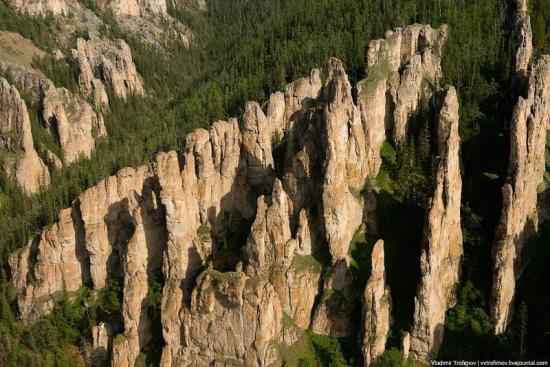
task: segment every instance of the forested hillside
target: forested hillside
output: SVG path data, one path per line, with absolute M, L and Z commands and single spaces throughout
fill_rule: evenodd
M 341 59 L 352 85 L 364 79 L 369 41 L 384 37 L 385 31 L 415 23 L 450 26 L 442 62 L 443 82 L 456 87 L 460 105 L 460 126 L 463 186 L 461 212 L 464 247 L 461 286 L 458 304 L 447 312 L 444 341 L 439 356 L 450 359 L 549 359 L 550 297 L 547 287 L 550 231 L 546 222 L 537 238 L 531 240 L 516 300 L 516 316 L 506 333 L 495 337 L 489 314 L 491 287 L 491 247 L 501 207 L 502 188 L 507 172 L 511 113 L 518 93 L 512 76 L 515 45 L 513 6 L 504 0 L 206 0 L 206 12 L 171 3 L 167 12 L 191 29 L 194 37 L 188 49 L 174 42 L 159 49 L 118 26 L 110 14 L 93 9 L 106 23 L 99 31 L 107 37 L 124 38 L 130 47 L 138 71 L 143 78 L 146 94 L 123 101 L 107 89 L 111 107 L 103 114 L 109 138 L 99 140 L 90 159 L 82 159 L 52 174 L 50 186 L 29 197 L 4 174 L 0 172 L 0 366 L 64 366 L 85 365 L 84 352 L 91 342 L 90 327 L 102 318 L 121 324 L 121 285 L 114 282 L 92 300 L 84 287 L 73 302 L 65 294 L 51 314 L 29 326 L 18 320 L 8 258 L 32 236 L 57 219 L 58 213 L 88 188 L 122 168 L 150 162 L 158 152 L 184 148 L 186 133 L 220 120 L 243 115 L 245 102 L 253 100 L 263 105 L 274 91 L 283 90 L 287 83 L 308 75 L 312 68 L 323 67 L 331 56 Z M 400 244 L 403 250 L 388 254 L 388 281 L 392 288 L 396 315 L 380 366 L 393 366 L 400 360 L 401 334 L 412 326 L 413 297 L 419 269 L 408 261 L 419 257 L 418 241 L 433 179 L 433 161 L 421 130 L 399 148 L 385 142 L 382 153 L 383 165 L 377 181 L 381 189 L 376 213 L 380 232 L 388 243 Z M 338 339 L 317 335 L 309 331 L 303 349 L 289 352 L 289 358 L 301 366 L 357 366 L 362 363 L 356 335 Z M 0 29 L 19 33 L 47 52 L 60 47 L 53 35 L 57 29 L 56 17 L 35 18 L 17 13 L 0 0 Z M 536 56 L 550 52 L 550 0 L 531 0 L 529 5 Z M 358 283 L 364 287 L 369 255 L 362 251 L 374 245 L 368 236 L 355 236 L 353 255 Z M 52 60 L 36 60 L 34 65 L 52 80 L 70 89 L 75 80 L 70 72 Z M 158 321 L 163 281 L 154 278 L 147 298 L 151 318 Z M 36 144 L 52 145 L 38 127 L 39 106 L 28 104 Z M 138 362 L 140 366 L 158 365 L 162 345 L 151 343 Z M 69 37 L 73 43 L 88 30 L 82 29 Z M 547 151 L 546 185 L 549 180 Z M 399 305 L 399 296 L 409 299 Z

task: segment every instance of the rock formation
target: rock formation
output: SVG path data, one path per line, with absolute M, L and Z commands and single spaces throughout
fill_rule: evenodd
M 77 48 L 72 50 L 72 59 L 79 73 L 79 85 L 82 93 L 92 100 L 97 107 L 105 107 L 109 104 L 104 85 L 94 76 L 93 71 L 96 67 L 101 74 L 101 78 L 110 84 L 118 97 L 125 99 L 132 95 L 143 95 L 144 91 L 140 76 L 137 72 L 132 56 L 131 50 L 124 40 L 121 39 L 114 41 L 101 37 L 91 32 L 88 41 L 81 38 L 77 40 Z
M 428 99 L 432 89 L 437 86 L 442 75 L 441 64 L 442 51 L 448 35 L 448 27 L 444 25 L 437 29 L 433 29 L 428 25 L 411 25 L 403 29 L 399 28 L 386 32 L 386 38 L 370 41 L 367 60 L 367 78 L 358 84 L 358 101 L 361 111 L 362 122 L 366 129 L 366 135 L 368 143 L 368 159 L 370 170 L 376 174 L 380 166 L 379 149 L 385 138 L 385 131 L 390 131 L 392 139 L 396 145 L 401 145 L 406 141 L 408 121 L 418 108 L 420 102 L 423 97 Z
M 64 88 L 57 88 L 52 81 L 48 79 L 31 65 L 21 64 L 5 61 L 0 61 L 0 70 L 29 98 L 30 102 L 41 105 L 42 114 L 38 122 L 48 129 L 49 133 L 59 142 L 63 156 L 58 156 L 41 144 L 37 148 L 43 157 L 59 170 L 63 164 L 69 164 L 75 161 L 81 156 L 90 157 L 94 149 L 97 138 L 107 135 L 102 115 L 94 110 L 86 100 Z M 74 62 L 79 74 L 79 84 L 83 95 L 88 97 L 97 107 L 105 109 L 108 105 L 108 99 L 103 85 L 100 80 L 94 78 L 92 70 L 95 65 L 90 64 L 86 54 L 73 50 Z M 26 153 L 24 163 L 28 165 L 33 162 L 35 169 L 21 170 L 20 177 L 24 172 L 28 177 L 23 178 L 29 183 L 29 193 L 38 190 L 38 184 L 31 184 L 30 175 L 44 175 L 44 184 L 49 183 L 49 175 L 44 164 L 41 172 L 33 153 Z M 120 65 L 126 65 L 126 61 L 131 64 L 124 73 L 132 75 L 132 78 L 139 81 L 139 77 L 135 71 L 135 67 L 131 61 L 131 55 L 121 51 L 119 56 L 112 47 L 109 52 L 110 57 L 115 61 L 119 59 L 124 60 Z M 22 150 L 31 152 L 32 139 L 30 125 L 25 135 L 27 148 Z M 133 85 L 123 78 L 115 77 L 120 85 L 125 85 L 120 93 L 129 93 L 124 87 Z M 11 114 L 15 113 L 14 107 L 9 108 L 6 103 L 5 108 Z M 86 44 L 79 41 L 79 49 L 86 49 Z M 42 56 L 43 51 L 36 49 L 34 55 Z M 143 91 L 140 81 L 136 90 Z M 101 53 L 94 53 L 99 58 Z M 59 62 L 65 62 L 62 58 Z M 37 178 L 33 179 L 38 182 Z
M 104 360 L 106 360 L 108 356 L 110 342 L 109 337 L 110 330 L 108 324 L 103 322 L 96 326 L 92 326 L 92 349 L 93 349 L 91 357 L 92 366 L 101 366 Z
M 517 51 L 515 57 L 515 72 L 524 77 L 528 77 L 528 68 L 533 52 L 533 39 L 531 28 L 530 18 L 527 12 L 528 8 L 527 0 L 513 0 L 516 6 L 515 19 L 515 26 L 517 33 L 517 37 L 516 41 L 517 47 Z
M 80 38 L 77 41 L 77 48 L 72 51 L 72 58 L 78 73 L 78 81 L 80 92 L 92 101 L 95 106 L 101 109 L 107 108 L 109 103 L 108 97 L 105 88 L 100 80 L 93 75 L 93 68 L 88 59 L 87 52 L 87 42 Z
M 105 10 L 110 10 L 117 16 L 138 16 L 150 13 L 162 15 L 165 15 L 167 11 L 167 5 L 165 0 L 97 0 L 98 5 Z
M 331 58 L 324 83 L 317 68 L 308 76 L 287 85 L 284 92 L 273 93 L 264 110 L 255 102 L 247 103 L 241 120 L 215 121 L 208 130 L 199 129 L 187 135 L 184 150 L 157 154 L 152 165 L 124 169 L 82 193 L 71 207 L 73 232 L 66 241 L 68 250 L 83 249 L 80 270 L 98 291 L 111 280 L 124 280 L 123 305 L 124 332 L 112 340 L 111 364 L 117 366 L 133 365 L 139 353 L 152 337 L 145 302 L 151 273 L 161 269 L 164 280 L 160 313 L 164 343 L 160 366 L 242 363 L 248 366 L 266 366 L 278 361 L 278 349 L 296 342 L 300 335 L 285 331 L 283 318 L 289 318 L 295 330 L 312 328 L 314 332 L 336 336 L 348 336 L 352 327 L 352 314 L 361 296 L 353 287 L 354 278 L 349 266 L 349 246 L 353 235 L 363 222 L 366 202 L 362 192 L 369 177 L 376 175 L 379 165 L 379 151 L 386 132 L 375 131 L 386 122 L 395 109 L 386 103 L 392 92 L 398 97 L 400 84 L 386 78 L 378 95 L 384 104 L 360 97 L 355 103 L 352 88 L 341 61 Z M 449 102 L 440 114 L 441 153 L 441 172 L 451 171 L 452 177 L 441 173 L 432 208 L 433 216 L 443 213 L 448 216 L 440 229 L 430 225 L 426 241 L 430 248 L 439 249 L 445 232 L 454 233 L 456 202 L 456 176 L 458 165 L 457 121 L 451 120 L 457 106 Z M 382 245 L 378 245 L 373 255 L 373 272 L 365 296 L 365 352 L 373 362 L 382 352 L 390 321 L 389 294 L 385 282 Z M 419 58 L 423 76 L 440 74 L 438 57 L 446 29 L 434 30 L 428 27 L 415 26 L 401 33 L 394 76 L 403 79 L 411 59 Z M 25 274 L 30 272 L 44 278 L 49 273 L 37 265 L 43 251 L 34 241 L 11 258 L 13 285 L 20 290 L 21 315 L 27 318 L 29 305 L 37 303 L 39 294 Z M 82 92 L 98 105 L 104 104 L 99 86 L 94 86 L 93 68 L 103 65 L 101 46 L 93 36 L 89 41 L 79 40 L 72 59 L 79 69 Z M 252 223 L 246 243 L 233 243 L 229 235 L 241 223 Z M 52 282 L 49 292 L 60 292 L 64 286 Z M 423 93 L 414 93 L 418 100 L 403 102 L 409 105 L 420 102 Z M 86 281 L 71 279 L 73 290 Z M 53 129 L 62 114 L 58 113 L 50 124 Z M 111 82 L 102 70 L 102 79 Z M 58 258 L 62 268 L 66 258 Z M 36 309 L 37 315 L 48 311 Z
M 71 1 L 61 0 L 10 0 L 11 3 L 15 8 L 24 13 L 35 16 L 36 15 L 46 15 L 50 14 L 57 15 L 66 15 L 69 11 L 69 7 L 68 2 Z
M 456 91 L 453 87 L 448 87 L 442 93 L 442 101 L 436 128 L 437 152 L 439 159 L 436 175 L 436 185 L 424 231 L 424 236 L 421 247 L 420 270 L 420 279 L 415 301 L 414 324 L 411 333 L 410 352 L 414 359 L 428 361 L 436 357 L 442 341 L 445 316 L 446 311 L 456 303 L 461 261 L 463 252 L 460 213 L 462 183 L 460 169 L 460 139 L 458 130 L 459 122 L 459 109 Z
M 330 59 L 328 67 L 328 74 L 324 89 L 326 104 L 324 110 L 325 126 L 326 130 L 325 167 L 323 187 L 323 211 L 325 230 L 333 263 L 347 258 L 349 244 L 353 235 L 362 223 L 362 200 L 360 192 L 365 184 L 366 174 L 362 171 L 365 154 L 365 144 L 364 135 L 358 111 L 353 102 L 350 84 L 340 61 L 336 59 Z
M 267 278 L 274 287 L 278 295 L 284 312 L 292 318 L 298 327 L 305 329 L 309 327 L 314 302 L 319 290 L 321 265 L 313 258 L 306 236 L 301 236 L 296 239 L 291 237 L 289 210 L 289 201 L 280 181 L 276 179 L 268 206 L 267 197 L 259 196 L 258 201 L 256 219 L 252 225 L 250 235 L 247 242 L 247 249 L 251 276 L 261 276 Z M 307 218 L 303 213 L 300 234 L 305 230 Z
M 30 240 L 25 246 L 12 255 L 10 262 L 14 284 L 23 291 L 18 299 L 19 310 L 24 320 L 31 321 L 50 310 L 63 291 L 72 292 L 76 291 L 89 279 L 88 256 L 81 240 L 80 231 L 80 219 L 77 207 L 61 210 L 59 217 L 59 221 L 35 238 Z
M 9 151 L 2 163 L 4 169 L 12 179 L 14 179 L 23 189 L 26 193 L 34 193 L 38 191 L 41 186 L 45 186 L 49 184 L 50 178 L 49 171 L 35 150 L 32 135 L 30 119 L 25 102 L 21 98 L 17 89 L 8 83 L 6 79 L 0 77 L 0 149 Z
M 270 283 L 260 278 L 250 278 L 237 268 L 237 272 L 222 273 L 212 270 L 204 272 L 197 280 L 197 285 L 192 293 L 190 307 L 184 308 L 181 316 L 184 327 L 184 347 L 180 356 L 174 360 L 172 365 L 188 366 L 201 365 L 211 365 L 215 362 L 226 364 L 233 362 L 242 363 L 247 366 L 271 366 L 277 361 L 277 344 L 282 342 L 282 320 L 283 314 L 277 294 Z
M 513 112 L 510 130 L 510 150 L 507 180 L 503 188 L 503 201 L 500 219 L 496 229 L 493 256 L 494 265 L 491 310 L 496 333 L 504 333 L 512 315 L 516 279 L 521 275 L 521 253 L 527 239 L 537 231 L 538 221 L 537 203 L 538 199 L 538 186 L 542 183 L 545 170 L 546 131 L 550 126 L 550 56 L 545 56 L 531 68 L 526 99 L 520 96 Z
M 87 102 L 63 88 L 53 88 L 46 91 L 42 102 L 43 116 L 46 126 L 52 135 L 58 137 L 62 149 L 63 149 L 65 161 L 68 163 L 74 162 L 82 156 L 89 157 L 94 149 L 96 138 L 106 135 L 103 117 L 95 112 Z
M 371 258 L 372 270 L 363 297 L 363 332 L 362 351 L 365 362 L 365 366 L 369 366 L 375 364 L 384 351 L 389 330 L 392 323 L 391 309 L 392 305 L 390 290 L 386 282 L 385 266 L 384 261 L 384 243 L 380 239 L 374 246 Z

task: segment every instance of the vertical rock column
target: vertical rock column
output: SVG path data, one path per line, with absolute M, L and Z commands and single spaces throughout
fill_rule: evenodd
M 442 341 L 446 310 L 456 304 L 456 289 L 459 282 L 460 265 L 463 252 L 460 213 L 462 183 L 461 179 L 459 154 L 460 148 L 458 102 L 454 87 L 449 87 L 443 92 L 444 97 L 437 125 L 437 142 L 439 161 L 436 176 L 436 186 L 430 207 L 421 248 L 420 269 L 421 273 L 415 303 L 414 325 L 411 334 L 411 355 L 418 360 L 428 361 L 436 357 Z
M 6 79 L 0 77 L 0 149 L 6 149 L 15 151 L 12 158 L 8 156 L 5 160 L 3 169 L 7 171 L 8 175 L 18 183 L 26 193 L 31 194 L 37 192 L 42 185 L 45 186 L 49 184 L 50 180 L 50 175 L 46 166 L 42 160 L 38 155 L 34 147 L 30 120 L 27 108 L 17 89 L 9 84 Z M 23 152 L 18 153 L 19 149 Z
M 384 259 L 384 244 L 382 240 L 379 240 L 374 247 L 371 257 L 372 270 L 363 297 L 363 333 L 362 350 L 366 367 L 374 365 L 384 351 L 389 329 L 393 321 L 391 315 L 392 303 L 390 289 L 386 283 L 386 279 Z
M 521 252 L 528 238 L 537 231 L 538 221 L 537 205 L 538 199 L 538 187 L 543 181 L 545 166 L 546 133 L 550 125 L 550 56 L 545 56 L 532 68 L 526 100 L 520 96 L 514 110 L 510 130 L 510 155 L 507 181 L 503 188 L 503 203 L 500 220 L 496 230 L 493 251 L 493 281 L 491 305 L 491 313 L 497 334 L 504 332 L 512 316 L 516 279 L 521 275 Z

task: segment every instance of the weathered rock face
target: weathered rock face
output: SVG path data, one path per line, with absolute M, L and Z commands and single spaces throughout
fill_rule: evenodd
M 515 68 L 516 72 L 524 77 L 527 77 L 529 64 L 533 53 L 533 39 L 531 27 L 530 18 L 527 12 L 528 8 L 527 0 L 514 0 L 516 7 L 516 14 L 515 25 L 517 32 L 517 38 L 516 42 L 517 46 L 517 50 L 515 58 Z
M 527 99 L 520 96 L 514 110 L 510 130 L 510 154 L 507 180 L 503 188 L 503 203 L 500 219 L 496 229 L 493 251 L 494 266 L 491 311 L 496 333 L 504 332 L 511 318 L 515 289 L 515 283 L 521 272 L 521 252 L 528 237 L 536 232 L 538 224 L 537 197 L 537 186 L 542 183 L 545 170 L 545 146 L 547 130 L 550 125 L 550 56 L 545 56 L 532 67 L 528 86 Z
M 12 5 L 17 9 L 22 12 L 31 15 L 46 15 L 50 14 L 57 15 L 64 15 L 68 14 L 69 10 L 69 6 L 67 1 L 63 0 L 10 0 Z
M 14 153 L 8 155 L 5 159 L 4 164 L 4 168 L 7 172 L 23 189 L 26 193 L 34 193 L 38 191 L 40 187 L 48 185 L 50 181 L 49 171 L 37 153 L 34 148 L 30 119 L 25 103 L 21 98 L 17 89 L 9 84 L 6 79 L 0 77 L 0 148 Z
M 80 219 L 78 209 L 65 209 L 60 212 L 59 221 L 53 225 L 36 238 L 29 241 L 27 245 L 11 256 L 10 263 L 14 285 L 23 290 L 18 300 L 19 309 L 24 320 L 31 321 L 49 311 L 53 307 L 55 299 L 61 291 L 73 292 L 79 289 L 89 279 L 88 256 L 81 240 L 79 233 Z
M 108 96 L 102 83 L 99 79 L 94 77 L 92 64 L 91 66 L 87 54 L 88 48 L 85 40 L 79 38 L 77 41 L 77 48 L 72 51 L 73 62 L 78 72 L 78 82 L 81 92 L 92 101 L 95 106 L 101 109 L 107 108 L 109 103 Z
M 363 297 L 363 332 L 362 351 L 366 366 L 374 365 L 384 351 L 389 329 L 393 321 L 391 313 L 392 305 L 390 290 L 386 282 L 385 266 L 384 261 L 384 243 L 380 239 L 375 245 L 371 256 L 372 270 Z
M 143 95 L 144 91 L 140 75 L 138 74 L 132 58 L 131 50 L 124 40 L 113 41 L 91 33 L 90 40 L 78 39 L 76 49 L 72 50 L 72 55 L 73 61 L 79 72 L 79 84 L 81 91 L 93 101 L 96 106 L 105 108 L 108 104 L 108 99 L 103 85 L 100 80 L 94 77 L 92 69 L 97 68 L 101 74 L 101 78 L 110 84 L 118 97 L 125 99 L 131 95 Z
M 59 143 L 64 153 L 64 157 L 56 157 L 51 151 L 46 151 L 44 147 L 39 147 L 47 158 L 55 167 L 60 168 L 61 163 L 69 164 L 78 159 L 80 155 L 89 158 L 94 148 L 96 138 L 106 135 L 103 118 L 100 113 L 96 113 L 92 107 L 82 98 L 63 88 L 56 88 L 51 80 L 47 79 L 43 74 L 27 66 L 5 62 L 0 64 L 0 69 L 4 70 L 19 88 L 29 96 L 33 102 L 40 104 L 42 108 L 42 117 L 39 123 L 44 125 Z M 90 96 L 91 100 L 97 99 L 98 105 L 105 105 L 106 94 L 101 97 Z M 38 173 L 34 170 L 24 170 L 28 175 Z M 103 86 L 96 85 L 97 80 L 92 83 L 99 89 Z M 59 159 L 64 158 L 64 163 Z
M 103 361 L 107 359 L 110 344 L 109 337 L 110 330 L 108 324 L 103 322 L 96 326 L 92 326 L 92 347 L 93 349 L 91 357 L 92 366 L 102 366 Z
M 324 90 L 324 97 L 327 103 L 324 109 L 326 131 L 325 166 L 324 181 L 322 189 L 323 195 L 323 214 L 326 235 L 333 263 L 347 258 L 349 244 L 353 235 L 362 222 L 362 200 L 360 192 L 364 186 L 366 175 L 364 171 L 365 146 L 364 133 L 361 125 L 359 113 L 353 102 L 350 84 L 340 61 L 336 59 L 330 59 L 328 67 L 328 75 Z
M 304 234 L 299 240 L 291 238 L 288 198 L 282 187 L 282 183 L 277 179 L 274 185 L 269 207 L 265 196 L 258 197 L 257 215 L 251 229 L 247 245 L 250 268 L 249 275 L 254 276 L 258 275 L 267 278 L 274 287 L 284 310 L 295 322 L 297 326 L 306 330 L 309 326 L 314 302 L 319 290 L 320 275 L 321 267 L 306 248 L 310 245 L 303 244 L 301 251 L 298 244 L 307 241 Z M 306 217 L 302 215 L 303 221 L 307 221 Z M 302 228 L 308 224 L 302 222 Z M 300 250 L 304 255 L 297 254 Z
M 135 193 L 141 195 L 145 182 L 152 177 L 152 169 L 147 166 L 142 166 L 135 169 L 131 168 L 124 168 L 115 175 L 103 180 L 97 185 L 83 192 L 78 199 L 85 233 L 85 246 L 90 256 L 90 271 L 95 290 L 105 287 L 110 272 L 113 277 L 121 273 L 120 264 L 116 262 L 119 253 L 122 254 L 123 248 L 131 237 L 133 229 L 131 214 L 135 201 L 128 199 Z
M 44 121 L 51 134 L 59 138 L 59 142 L 64 152 L 66 162 L 71 163 L 77 160 L 82 155 L 86 157 L 90 157 L 94 147 L 96 138 L 106 135 L 103 118 L 100 114 L 96 114 L 90 105 L 78 96 L 74 95 L 64 88 L 53 88 L 46 91 L 42 103 Z
M 415 304 L 414 324 L 411 334 L 411 354 L 415 359 L 428 361 L 436 357 L 443 338 L 443 330 L 446 310 L 456 303 L 456 292 L 459 281 L 461 259 L 463 254 L 460 212 L 462 182 L 460 171 L 460 139 L 458 131 L 459 120 L 457 95 L 454 87 L 447 87 L 442 96 L 443 100 L 437 123 L 437 148 L 440 159 L 436 175 L 436 186 L 430 207 L 421 248 L 420 277 Z
M 144 15 L 147 13 L 162 14 L 166 14 L 167 6 L 165 0 L 98 0 L 97 3 L 105 9 L 109 9 L 117 16 L 137 16 Z
M 353 289 L 353 276 L 349 268 L 346 260 L 341 260 L 333 264 L 329 274 L 325 277 L 323 285 L 323 291 L 319 303 L 314 312 L 312 323 L 312 329 L 315 333 L 337 337 L 348 337 L 353 329 L 352 313 L 356 303 L 359 302 L 359 293 Z
M 0 62 L 0 70 L 4 73 L 8 75 L 10 80 L 14 82 L 18 89 L 25 92 L 33 98 L 39 100 L 42 94 L 47 90 L 54 87 L 53 82 L 45 77 L 44 75 L 36 70 L 10 62 Z
M 265 366 L 278 362 L 277 348 L 281 343 L 291 345 L 299 336 L 283 327 L 283 315 L 292 319 L 293 330 L 312 328 L 314 332 L 340 337 L 349 335 L 354 327 L 352 313 L 359 303 L 360 295 L 354 288 L 354 277 L 349 267 L 349 243 L 363 221 L 366 203 L 362 191 L 370 175 L 376 174 L 381 143 L 385 136 L 376 126 L 385 128 L 388 117 L 393 115 L 399 88 L 408 86 L 406 71 L 416 57 L 422 70 L 410 76 L 415 83 L 418 75 L 438 75 L 437 60 L 445 32 L 418 26 L 400 32 L 398 52 L 392 62 L 395 66 L 394 78 L 386 77 L 375 105 L 361 97 L 355 104 L 351 85 L 340 60 L 330 59 L 325 83 L 321 81 L 320 71 L 315 69 L 309 76 L 288 85 L 283 93 L 272 94 L 264 112 L 257 102 L 248 102 L 242 120 L 217 121 L 208 130 L 200 129 L 188 134 L 183 151 L 158 154 L 152 165 L 125 169 L 84 192 L 72 206 L 78 217 L 71 246 L 81 245 L 85 252 L 87 274 L 96 289 L 104 288 L 110 279 L 124 279 L 123 303 L 124 333 L 113 340 L 111 363 L 116 366 L 131 366 L 152 335 L 145 303 L 151 273 L 162 267 L 164 283 L 160 313 L 164 343 L 160 366 L 201 365 L 239 363 L 252 366 Z M 432 208 L 433 216 L 441 215 L 442 228 L 436 227 L 436 218 L 427 230 L 426 248 L 451 252 L 442 243 L 454 234 L 456 214 L 456 176 L 458 168 L 458 121 L 451 120 L 456 107 L 449 102 L 441 114 L 440 175 Z M 390 321 L 389 292 L 385 284 L 381 244 L 373 255 L 373 275 L 365 294 L 365 325 L 370 330 L 365 337 L 365 352 L 371 362 L 382 352 Z M 81 72 L 80 87 L 99 106 L 102 99 L 95 97 L 93 68 L 103 65 L 103 53 L 92 37 L 89 41 L 80 40 L 72 58 Z M 29 246 L 12 258 L 13 284 L 24 293 L 33 289 L 26 278 L 27 271 L 35 271 L 35 259 L 42 254 Z M 232 229 L 242 222 L 252 225 L 246 244 L 247 259 L 238 251 L 245 243 L 230 243 Z M 425 260 L 436 272 L 454 271 L 441 266 L 442 259 L 452 255 L 438 252 L 433 264 Z M 435 279 L 438 275 L 427 269 L 426 278 Z M 331 261 L 319 263 L 330 252 Z M 326 266 L 326 275 L 321 279 L 322 266 Z M 432 296 L 438 289 L 425 291 Z M 405 115 L 415 112 L 412 106 Z M 111 82 L 103 73 L 101 79 Z M 441 288 L 454 286 L 449 282 Z
M 358 84 L 358 102 L 361 112 L 362 123 L 365 127 L 368 144 L 368 165 L 372 173 L 377 173 L 381 163 L 379 153 L 381 145 L 385 138 L 385 131 L 391 131 L 392 139 L 397 146 L 405 142 L 407 134 L 407 123 L 417 110 L 422 98 L 429 97 L 432 88 L 437 86 L 442 75 L 440 62 L 443 48 L 447 38 L 448 30 L 446 24 L 435 30 L 428 25 L 411 25 L 403 29 L 399 28 L 386 32 L 386 38 L 371 41 L 368 52 L 367 78 Z
M 147 313 L 147 306 L 148 282 L 150 274 L 160 269 L 162 264 L 162 260 L 166 245 L 166 238 L 165 215 L 164 210 L 157 198 L 160 188 L 155 178 L 145 179 L 145 183 L 141 196 L 136 192 L 130 194 L 128 199 L 130 203 L 129 207 L 134 208 L 132 214 L 132 221 L 134 232 L 123 251 L 124 288 L 123 293 L 123 313 L 125 333 L 123 337 L 124 341 L 117 343 L 115 347 L 116 353 L 113 353 L 113 361 L 117 360 L 117 355 L 125 355 L 125 362 L 121 359 L 112 365 L 133 366 L 143 346 L 148 343 L 151 338 L 150 326 L 151 322 Z
M 282 320 L 283 314 L 277 294 L 270 283 L 259 277 L 249 277 L 237 268 L 237 272 L 221 273 L 214 270 L 205 271 L 197 280 L 197 285 L 192 294 L 190 308 L 184 308 L 181 316 L 183 321 L 185 338 L 184 347 L 179 358 L 173 361 L 173 365 L 185 366 L 210 365 L 217 361 L 219 363 L 234 361 L 243 363 L 247 366 L 269 366 L 277 361 L 276 345 L 282 342 Z

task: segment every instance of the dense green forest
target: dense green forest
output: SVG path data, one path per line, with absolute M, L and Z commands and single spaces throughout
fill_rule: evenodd
M 520 282 L 517 299 L 519 312 L 508 333 L 498 337 L 493 336 L 488 310 L 491 276 L 490 247 L 499 213 L 502 182 L 506 176 L 509 116 L 513 105 L 510 72 L 515 51 L 509 5 L 503 0 L 222 0 L 207 0 L 208 10 L 205 14 L 185 8 L 169 8 L 170 13 L 192 29 L 195 37 L 189 50 L 177 44 L 156 49 L 125 33 L 107 13 L 103 15 L 106 25 L 100 30 L 106 35 L 125 38 L 131 47 L 138 70 L 144 78 L 148 96 L 123 103 L 110 93 L 111 109 L 104 115 L 110 138 L 99 141 L 91 160 L 83 159 L 53 175 L 49 188 L 28 199 L 4 174 L 0 174 L 0 366 L 72 366 L 84 363 L 80 353 L 90 343 L 89 326 L 99 313 L 115 318 L 120 311 L 120 287 L 109 287 L 88 312 L 83 306 L 89 295 L 84 290 L 73 304 L 63 297 L 54 313 L 32 326 L 25 326 L 16 320 L 13 289 L 9 286 L 8 256 L 31 236 L 56 219 L 58 210 L 69 205 L 83 190 L 125 166 L 135 166 L 149 161 L 158 151 L 181 148 L 186 133 L 216 120 L 240 115 L 246 100 L 265 101 L 271 92 L 282 89 L 286 83 L 307 74 L 311 68 L 323 66 L 331 55 L 343 60 L 352 84 L 365 76 L 366 53 L 370 39 L 382 37 L 386 30 L 414 23 L 450 24 L 450 37 L 445 48 L 443 63 L 445 83 L 454 85 L 459 92 L 460 103 L 464 193 L 462 209 L 465 253 L 461 296 L 458 305 L 448 312 L 441 358 L 549 358 L 550 294 L 539 294 L 547 278 L 550 255 L 547 246 L 550 234 L 546 225 L 530 247 L 525 279 Z M 382 193 L 387 213 L 396 213 L 406 219 L 424 210 L 423 189 L 407 186 L 407 175 L 429 174 L 414 138 L 405 149 L 396 152 L 388 145 L 379 182 L 385 188 Z M 44 49 L 52 50 L 57 20 L 51 17 L 39 19 L 18 15 L 0 0 L 0 29 L 19 32 Z M 313 355 L 305 357 L 300 365 L 355 366 L 359 360 L 348 340 L 335 341 L 309 334 L 307 351 Z M 550 52 L 550 0 L 531 0 L 530 9 L 537 55 Z M 35 64 L 54 80 L 72 85 L 63 69 L 43 59 Z M 390 347 L 398 347 L 398 336 L 412 321 L 404 317 L 397 320 L 390 339 Z M 407 233 L 388 222 L 382 229 L 399 241 L 404 240 Z M 389 366 L 399 357 L 396 349 L 389 349 L 381 364 Z M 399 292 L 403 276 L 389 273 L 390 285 Z M 143 365 L 154 364 L 159 350 L 152 347 L 150 355 L 140 360 Z M 36 146 L 49 143 L 35 134 Z M 151 295 L 151 307 L 158 306 L 158 297 Z M 405 261 L 407 256 L 396 256 L 395 261 Z M 412 247 L 405 254 L 414 254 L 417 250 Z M 28 109 L 36 116 L 38 107 Z M 402 159 L 405 154 L 414 159 Z

